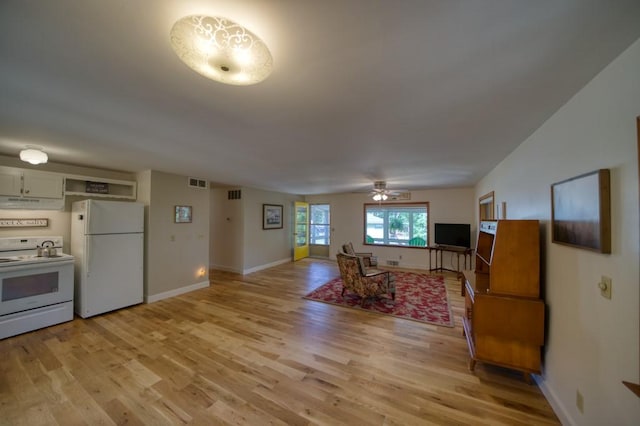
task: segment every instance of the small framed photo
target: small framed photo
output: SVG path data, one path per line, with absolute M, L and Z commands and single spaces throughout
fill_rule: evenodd
M 175 205 L 175 212 L 174 223 L 192 223 L 192 206 L 183 206 Z
M 278 229 L 283 228 L 283 205 L 263 204 L 263 229 Z

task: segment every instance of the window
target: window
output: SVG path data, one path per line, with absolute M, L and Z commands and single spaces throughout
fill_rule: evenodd
M 398 203 L 385 205 L 375 204 L 365 204 L 365 244 L 420 247 L 426 247 L 428 243 L 428 203 L 420 203 L 402 204 Z
M 317 245 L 330 245 L 330 206 L 327 204 L 315 204 L 310 206 L 310 244 Z

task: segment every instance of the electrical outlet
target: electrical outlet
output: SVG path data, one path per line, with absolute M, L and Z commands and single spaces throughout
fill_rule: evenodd
M 598 284 L 599 289 L 600 287 L 601 295 L 607 299 L 611 299 L 612 284 L 612 280 L 611 278 L 606 276 L 601 276 L 601 280 Z
M 579 390 L 576 390 L 576 406 L 580 413 L 584 413 L 584 401 L 583 396 Z

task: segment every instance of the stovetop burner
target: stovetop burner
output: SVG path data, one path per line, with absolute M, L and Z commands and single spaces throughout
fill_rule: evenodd
M 61 252 L 63 243 L 61 237 L 18 237 L 0 238 L 0 268 L 16 267 L 19 265 L 24 265 L 65 261 L 73 260 L 72 256 Z M 37 256 L 38 251 L 37 248 L 47 244 L 54 247 L 58 250 L 58 254 L 50 256 Z

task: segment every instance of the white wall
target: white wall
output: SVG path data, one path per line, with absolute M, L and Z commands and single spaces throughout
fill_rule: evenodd
M 243 238 L 244 256 L 243 269 L 245 273 L 292 260 L 293 252 L 293 205 L 295 201 L 304 201 L 303 197 L 294 195 L 248 188 L 243 188 L 242 194 L 244 209 L 244 231 Z M 283 229 L 263 229 L 263 204 L 283 205 Z
M 310 203 L 321 204 L 329 204 L 331 208 L 331 238 L 330 257 L 335 258 L 336 254 L 341 251 L 342 244 L 351 241 L 356 251 L 371 252 L 378 257 L 379 263 L 383 265 L 389 260 L 399 261 L 399 267 L 421 269 L 426 269 L 430 266 L 426 250 L 413 248 L 383 247 L 363 244 L 364 238 L 364 204 L 373 202 L 368 194 L 344 193 L 307 196 L 306 201 Z M 434 223 L 471 223 L 472 247 L 477 231 L 475 213 L 478 208 L 473 188 L 460 188 L 458 189 L 444 189 L 412 191 L 410 202 L 429 202 L 429 242 L 433 245 L 433 233 Z M 443 257 L 444 267 L 458 266 L 456 260 L 452 260 L 450 254 L 445 253 Z M 432 261 L 435 268 L 435 253 Z
M 130 180 L 135 181 L 135 176 L 131 173 L 112 170 L 101 169 L 51 162 L 38 165 L 34 165 L 21 161 L 16 153 L 15 157 L 0 155 L 0 165 L 4 166 L 41 171 L 46 171 L 58 173 L 70 174 L 120 180 Z
M 149 293 L 149 271 L 153 268 L 149 262 L 149 245 L 151 240 L 149 232 L 150 226 L 150 221 L 151 185 L 151 170 L 147 170 L 137 174 L 137 201 L 143 203 L 145 207 L 144 227 L 145 231 L 144 240 L 144 254 L 143 259 L 144 263 L 143 268 L 143 294 L 146 300 Z
M 141 173 L 142 190 L 139 199 L 147 201 L 148 225 L 146 232 L 146 259 L 145 300 L 153 301 L 168 297 L 208 285 L 209 253 L 210 191 L 187 186 L 187 177 L 155 171 Z M 192 223 L 174 223 L 175 205 L 185 205 L 192 206 Z M 149 177 L 145 176 L 149 172 Z
M 531 218 L 541 220 L 544 233 L 543 275 L 544 279 L 548 329 L 544 357 L 544 371 L 539 383 L 564 424 L 597 425 L 640 424 L 640 400 L 621 384 L 622 379 L 638 383 L 640 377 L 639 364 L 639 269 L 638 156 L 636 146 L 636 116 L 640 114 L 640 40 L 633 45 L 582 90 L 477 185 L 476 197 L 495 189 L 496 203 L 507 202 L 508 219 Z M 601 168 L 610 168 L 611 174 L 612 254 L 601 254 L 551 243 L 550 226 L 550 184 Z M 611 301 L 601 297 L 597 285 L 602 274 L 613 278 Z M 584 396 L 584 414 L 576 409 L 576 390 Z
M 333 194 L 309 196 L 305 197 L 250 188 L 241 188 L 242 200 L 227 200 L 227 188 L 212 188 L 210 210 L 210 264 L 212 268 L 245 274 L 291 260 L 293 245 L 293 205 L 295 201 L 305 201 L 312 203 L 331 204 L 331 236 L 330 257 L 334 258 L 344 242 L 352 241 L 357 251 L 374 252 L 383 264 L 388 260 L 399 260 L 401 268 L 427 269 L 430 264 L 425 250 L 410 248 L 363 246 L 363 205 L 372 201 L 367 194 Z M 454 189 L 412 191 L 412 201 L 430 203 L 429 231 L 433 234 L 433 223 L 471 223 L 472 247 L 477 233 L 475 214 L 478 208 L 473 187 Z M 284 223 L 282 229 L 262 230 L 262 204 L 283 204 Z M 456 259 L 445 253 L 443 261 L 445 267 L 457 266 Z
M 292 261 L 292 234 L 293 202 L 304 199 L 300 196 L 251 188 L 241 188 L 241 200 L 227 200 L 227 191 L 231 188 L 213 188 L 211 192 L 211 222 L 210 243 L 211 250 L 210 263 L 212 268 L 245 274 L 286 262 Z M 262 220 L 263 204 L 274 204 L 283 206 L 283 229 L 262 229 Z
M 210 268 L 239 273 L 242 273 L 243 266 L 244 216 L 243 203 L 242 199 L 228 200 L 228 192 L 229 188 L 211 188 L 210 220 Z

